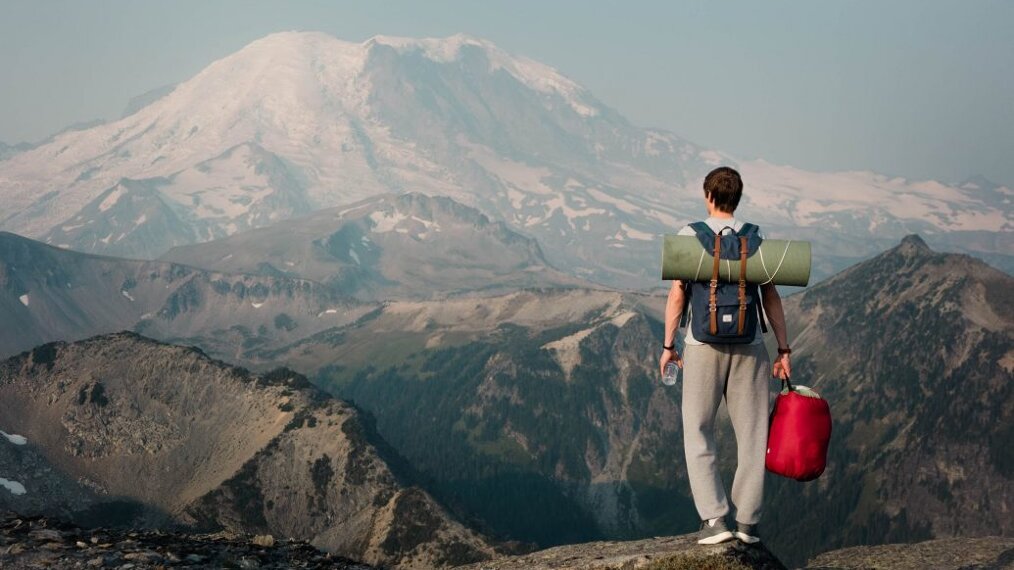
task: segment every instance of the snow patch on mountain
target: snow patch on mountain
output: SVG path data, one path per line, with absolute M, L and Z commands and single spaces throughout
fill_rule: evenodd
M 8 440 L 11 444 L 20 446 L 27 444 L 27 439 L 23 436 L 15 434 L 9 434 L 1 430 L 0 431 L 0 435 Z
M 23 484 L 17 481 L 10 480 L 0 477 L 0 487 L 4 487 L 14 495 L 20 496 L 26 494 L 26 489 Z
M 383 233 L 392 231 L 397 227 L 399 223 L 408 219 L 407 215 L 401 212 L 396 211 L 391 211 L 375 212 L 368 217 L 374 224 L 373 231 L 377 233 Z
M 569 379 L 575 367 L 581 362 L 580 343 L 587 337 L 603 325 L 608 323 L 619 328 L 623 327 L 630 319 L 637 314 L 632 311 L 625 311 L 615 315 L 607 320 L 590 327 L 548 343 L 544 344 L 541 348 L 551 351 L 565 373 L 565 377 Z
M 659 237 L 658 235 L 640 231 L 633 228 L 622 222 L 621 227 L 621 231 L 627 236 L 636 240 L 653 241 Z
M 106 211 L 116 204 L 124 194 L 124 187 L 121 185 L 117 185 L 98 206 L 99 211 Z
M 775 165 L 762 160 L 740 163 L 740 169 L 749 188 L 746 195 L 754 207 L 770 210 L 772 215 L 782 217 L 789 223 L 806 226 L 818 223 L 830 213 L 870 211 L 869 231 L 873 231 L 899 220 L 919 220 L 943 230 L 959 230 L 972 231 L 987 228 L 999 231 L 1014 231 L 1014 213 L 989 207 L 955 188 L 935 181 L 911 181 L 898 177 L 890 177 L 866 171 L 823 173 L 806 171 L 788 166 Z M 891 218 L 876 215 L 886 212 Z M 752 187 L 761 191 L 750 191 Z

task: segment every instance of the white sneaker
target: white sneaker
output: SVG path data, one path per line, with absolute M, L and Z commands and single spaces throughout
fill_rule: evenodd
M 701 528 L 698 534 L 697 544 L 712 545 L 722 543 L 732 539 L 733 535 L 726 525 L 723 517 L 718 517 L 713 519 L 702 521 Z
M 761 539 L 757 530 L 757 525 L 750 525 L 737 522 L 737 529 L 735 533 L 736 538 L 742 542 L 748 544 L 754 544 L 759 543 Z

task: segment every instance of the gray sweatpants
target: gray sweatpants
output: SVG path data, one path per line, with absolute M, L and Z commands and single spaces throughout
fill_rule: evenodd
M 729 514 L 729 505 L 716 463 L 715 420 L 719 405 L 724 395 L 736 438 L 738 459 L 731 495 L 736 509 L 736 521 L 746 524 L 759 523 L 762 508 L 767 440 L 771 370 L 766 349 L 763 344 L 749 345 L 686 345 L 684 352 L 684 369 L 682 407 L 687 470 L 694 502 L 702 521 Z

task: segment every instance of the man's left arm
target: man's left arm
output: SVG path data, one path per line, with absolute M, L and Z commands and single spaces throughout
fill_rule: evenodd
M 761 286 L 761 294 L 764 311 L 771 328 L 775 335 L 779 349 L 789 349 L 787 338 L 787 330 L 781 298 L 774 283 L 769 283 Z M 774 362 L 772 368 L 772 375 L 781 379 L 787 379 L 791 373 L 790 357 L 788 353 L 780 353 Z

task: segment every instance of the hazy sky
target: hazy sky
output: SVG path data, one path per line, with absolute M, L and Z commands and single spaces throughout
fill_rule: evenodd
M 956 182 L 976 172 L 1014 188 L 1014 1 L 896 1 L 642 2 L 630 1 L 435 1 L 397 2 L 101 1 L 0 0 L 0 142 L 36 141 L 78 120 L 118 117 L 131 96 L 186 79 L 213 61 L 274 30 L 319 30 L 356 42 L 374 35 L 443 36 L 463 32 L 492 40 L 506 50 L 546 62 L 590 89 L 600 99 L 638 124 L 669 129 L 695 142 L 737 155 L 818 170 L 870 169 L 889 174 Z

